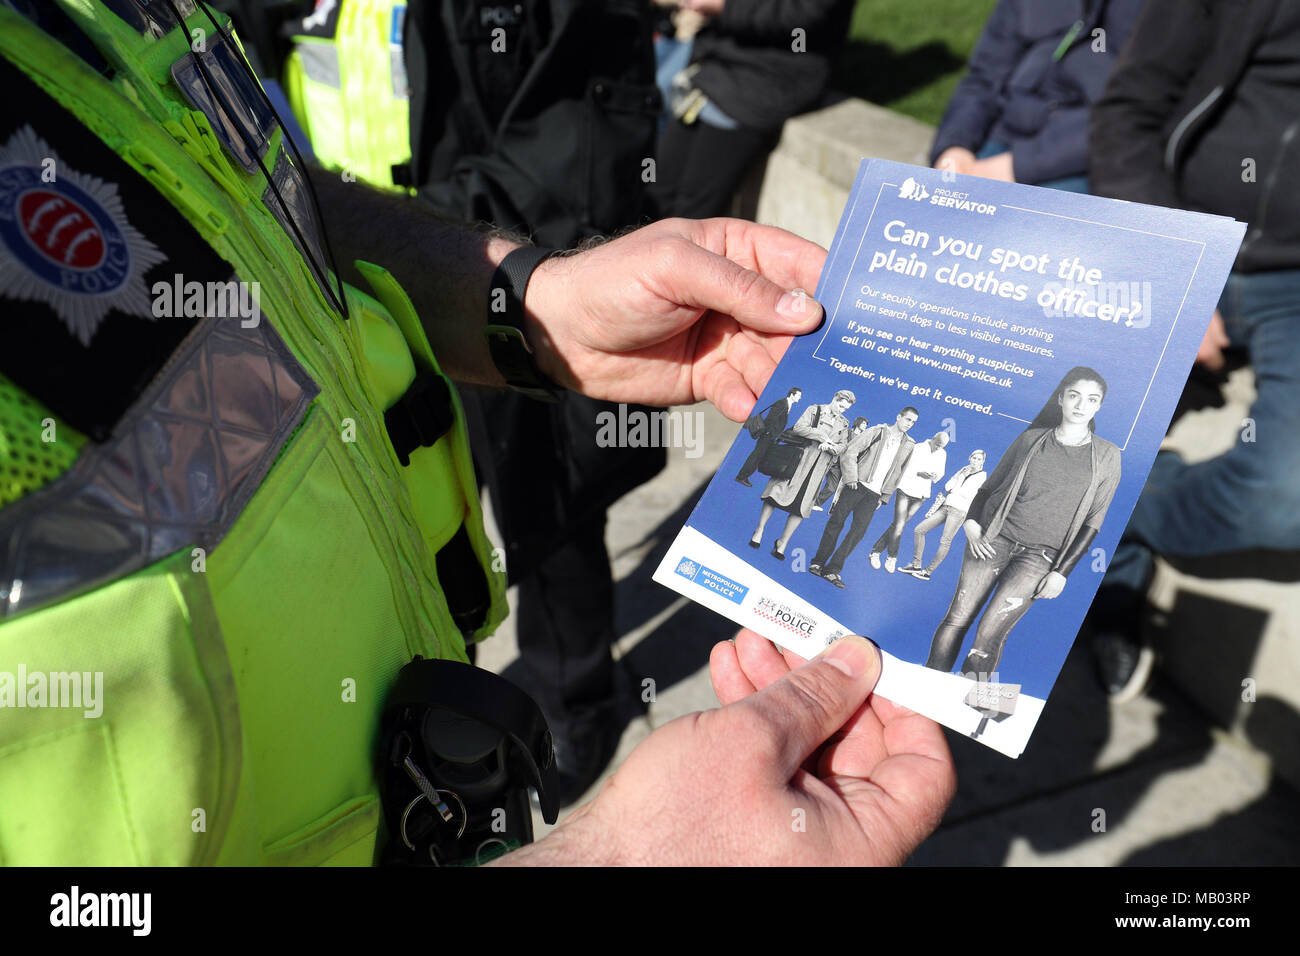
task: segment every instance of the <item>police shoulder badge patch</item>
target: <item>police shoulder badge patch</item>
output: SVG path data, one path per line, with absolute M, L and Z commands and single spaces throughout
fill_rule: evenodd
M 82 345 L 89 345 L 105 315 L 114 310 L 152 320 L 150 298 L 143 275 L 167 257 L 128 221 L 116 185 L 73 169 L 27 124 L 12 134 L 0 147 L 0 296 L 48 304 Z

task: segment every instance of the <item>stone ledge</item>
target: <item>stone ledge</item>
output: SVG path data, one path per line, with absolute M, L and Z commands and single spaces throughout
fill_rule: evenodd
M 858 99 L 843 99 L 824 108 L 792 118 L 786 123 L 777 147 L 769 159 L 758 198 L 756 221 L 785 228 L 828 247 L 863 156 L 925 165 L 934 129 L 926 124 Z

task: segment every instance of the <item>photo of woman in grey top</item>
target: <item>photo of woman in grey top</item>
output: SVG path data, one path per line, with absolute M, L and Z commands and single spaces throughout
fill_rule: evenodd
M 1091 368 L 1077 367 L 1069 371 L 1037 417 L 1011 445 L 971 502 L 965 526 L 967 547 L 954 596 L 932 642 L 926 667 L 951 671 L 968 630 L 983 608 L 974 643 L 959 672 L 979 680 L 990 680 L 999 663 L 1010 632 L 1036 600 L 1056 598 L 1065 587 L 1067 577 L 1088 550 L 1105 517 L 1121 476 L 1120 450 L 1115 444 L 1095 435 L 1094 418 L 1105 397 L 1108 384 Z

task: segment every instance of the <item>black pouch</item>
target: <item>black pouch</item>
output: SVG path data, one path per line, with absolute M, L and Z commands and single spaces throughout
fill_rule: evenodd
M 539 708 L 527 694 L 499 676 L 465 663 L 417 658 L 401 669 L 384 708 L 380 754 L 381 793 L 387 836 L 378 861 L 384 865 L 479 865 L 533 840 L 529 788 L 536 789 L 544 821 L 552 824 L 558 816 L 558 778 L 551 735 Z

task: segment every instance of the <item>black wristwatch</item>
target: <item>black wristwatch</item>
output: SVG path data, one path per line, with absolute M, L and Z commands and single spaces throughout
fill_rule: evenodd
M 535 355 L 525 336 L 523 299 L 531 275 L 544 260 L 555 254 L 557 250 L 527 246 L 514 249 L 504 257 L 493 276 L 489 302 L 489 322 L 485 331 L 494 364 L 511 389 L 540 401 L 558 402 L 561 389 L 544 375 L 538 367 Z

